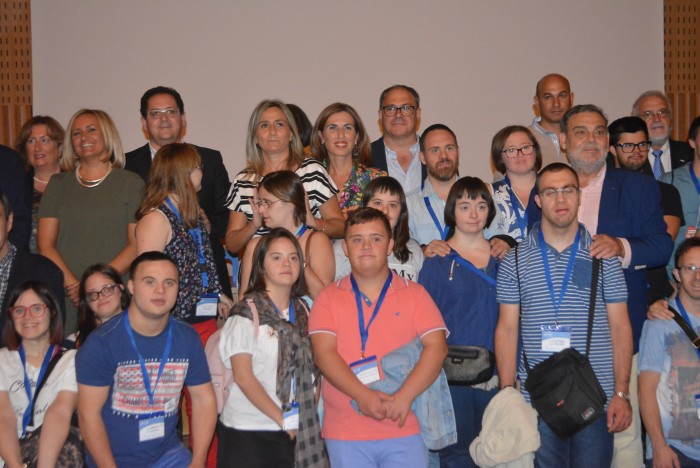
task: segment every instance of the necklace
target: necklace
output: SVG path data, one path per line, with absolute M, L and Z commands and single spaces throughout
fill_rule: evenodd
M 49 181 L 47 180 L 43 180 L 35 176 L 33 176 L 34 181 L 36 181 L 36 182 L 44 185 L 48 184 Z
M 81 177 L 79 173 L 80 164 L 75 169 L 76 178 L 79 184 L 87 188 L 92 188 L 97 186 L 101 184 L 107 177 L 111 173 L 112 167 L 111 164 L 106 174 L 100 178 L 92 180 L 88 180 Z

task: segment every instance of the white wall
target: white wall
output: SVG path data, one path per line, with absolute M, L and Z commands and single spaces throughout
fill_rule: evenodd
M 138 112 L 139 98 L 146 89 L 161 84 L 178 88 L 184 99 L 188 122 L 187 141 L 221 150 L 231 177 L 245 166 L 245 133 L 250 112 L 261 99 L 275 97 L 300 105 L 313 121 L 323 107 L 338 100 L 355 106 L 374 140 L 379 134 L 376 111 L 381 90 L 397 81 L 414 86 L 422 96 L 423 128 L 438 121 L 449 125 L 457 134 L 461 148 L 461 174 L 491 179 L 488 156 L 492 134 L 507 124 L 530 122 L 533 117 L 532 98 L 536 81 L 546 73 L 558 71 L 570 78 L 577 103 L 600 104 L 612 119 L 629 113 L 634 98 L 644 90 L 663 88 L 663 0 L 497 0 L 440 0 L 431 2 L 412 0 L 297 1 L 271 0 L 121 0 L 117 1 L 35 0 L 31 2 L 34 82 L 34 114 L 50 114 L 64 124 L 79 107 L 102 108 L 111 114 L 118 126 L 127 151 L 143 144 Z

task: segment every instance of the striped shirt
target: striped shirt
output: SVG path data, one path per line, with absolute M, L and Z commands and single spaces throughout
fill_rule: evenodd
M 531 368 L 551 355 L 549 351 L 541 351 L 542 336 L 541 325 L 555 325 L 555 313 L 546 279 L 538 237 L 540 226 L 538 222 L 518 248 L 518 263 L 517 270 L 520 274 L 520 286 L 517 277 L 514 251 L 509 252 L 500 265 L 497 282 L 497 302 L 503 304 L 521 304 L 521 335 L 524 348 Z M 613 393 L 614 385 L 612 342 L 609 325 L 606 304 L 627 301 L 627 291 L 622 269 L 617 258 L 602 260 L 602 269 L 599 277 L 589 359 L 601 385 L 610 399 Z M 560 305 L 557 318 L 558 326 L 571 326 L 571 347 L 585 354 L 592 269 L 592 259 L 589 252 L 591 237 L 584 226 L 580 225 L 581 237 L 568 287 Z M 546 249 L 555 297 L 558 301 L 571 251 L 571 246 L 560 252 L 547 244 Z M 518 366 L 518 376 L 523 383 L 528 379 L 521 355 Z M 529 396 L 523 387 L 524 396 L 529 402 Z
M 338 189 L 321 163 L 317 159 L 306 158 L 295 172 L 301 179 L 305 190 L 309 197 L 309 201 L 312 213 L 316 217 L 318 217 L 319 207 L 337 194 Z M 230 210 L 244 213 L 249 221 L 252 220 L 252 210 L 250 206 L 250 201 L 253 197 L 253 192 L 262 178 L 245 170 L 235 176 L 227 200 L 226 205 Z M 262 226 L 255 235 L 264 235 L 270 230 Z

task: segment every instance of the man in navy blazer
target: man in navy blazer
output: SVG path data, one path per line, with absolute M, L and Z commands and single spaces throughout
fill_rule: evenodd
M 127 153 L 125 169 L 135 172 L 147 181 L 153 158 L 158 149 L 166 144 L 181 142 L 186 122 L 184 103 L 180 95 L 175 89 L 161 86 L 147 90 L 141 98 L 140 108 L 142 131 L 149 136 L 149 142 L 139 148 Z M 225 294 L 231 297 L 231 285 L 224 256 L 225 252 L 219 239 L 226 234 L 229 211 L 225 205 L 230 185 L 228 174 L 219 151 L 194 145 L 202 160 L 202 187 L 198 194 L 199 203 L 211 224 L 210 238 L 220 280 Z
M 667 264 L 674 245 L 664 223 L 658 184 L 653 178 L 641 173 L 606 167 L 606 157 L 609 146 L 608 121 L 601 109 L 593 105 L 578 105 L 570 109 L 562 119 L 562 133 L 559 139 L 565 147 L 572 167 L 578 174 L 581 188 L 581 204 L 578 214 L 579 221 L 585 225 L 593 236 L 590 252 L 592 257 L 605 258 L 617 257 L 621 259 L 628 292 L 628 311 L 632 327 L 634 354 L 638 352 L 641 333 L 647 310 L 647 269 Z M 634 358 L 629 393 L 623 394 L 617 390 L 611 398 L 621 397 L 630 400 L 634 415 L 632 424 L 624 431 L 616 435 L 613 467 L 643 466 L 639 411 L 636 396 L 636 357 Z M 529 225 L 541 219 L 541 212 L 535 203 L 529 203 L 527 211 Z
M 29 243 L 31 231 L 31 187 L 28 181 L 28 177 L 24 168 L 24 164 L 19 153 L 6 146 L 0 145 L 0 188 L 5 194 L 14 208 L 14 227 L 10 233 L 10 241 L 19 249 L 23 251 L 29 251 Z
M 633 105 L 632 114 L 645 120 L 652 143 L 652 150 L 648 155 L 649 163 L 653 171 L 655 178 L 659 179 L 661 175 L 684 165 L 693 160 L 693 152 L 688 143 L 684 141 L 671 140 L 670 136 L 673 125 L 673 120 L 671 104 L 666 95 L 660 91 L 651 90 L 643 93 L 639 96 Z M 655 164 L 661 165 L 655 168 Z
M 419 145 L 417 132 L 420 122 L 421 111 L 420 104 L 420 98 L 416 90 L 409 86 L 397 84 L 385 89 L 380 96 L 378 115 L 381 122 L 383 136 L 371 144 L 373 166 L 386 172 L 400 182 L 407 194 L 413 190 L 421 188 L 421 183 L 427 176 L 426 166 L 419 159 Z

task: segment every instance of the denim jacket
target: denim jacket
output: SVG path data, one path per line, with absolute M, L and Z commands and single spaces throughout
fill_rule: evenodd
M 417 418 L 421 429 L 421 435 L 428 449 L 437 450 L 457 442 L 456 424 L 452 402 L 446 377 L 443 370 L 433 384 L 412 401 L 411 409 Z M 369 384 L 369 388 L 389 394 L 396 393 L 417 363 L 423 348 L 420 338 L 416 339 L 384 356 L 381 360 L 381 366 L 384 376 L 382 380 Z M 359 412 L 358 404 L 353 400 L 350 404 Z

